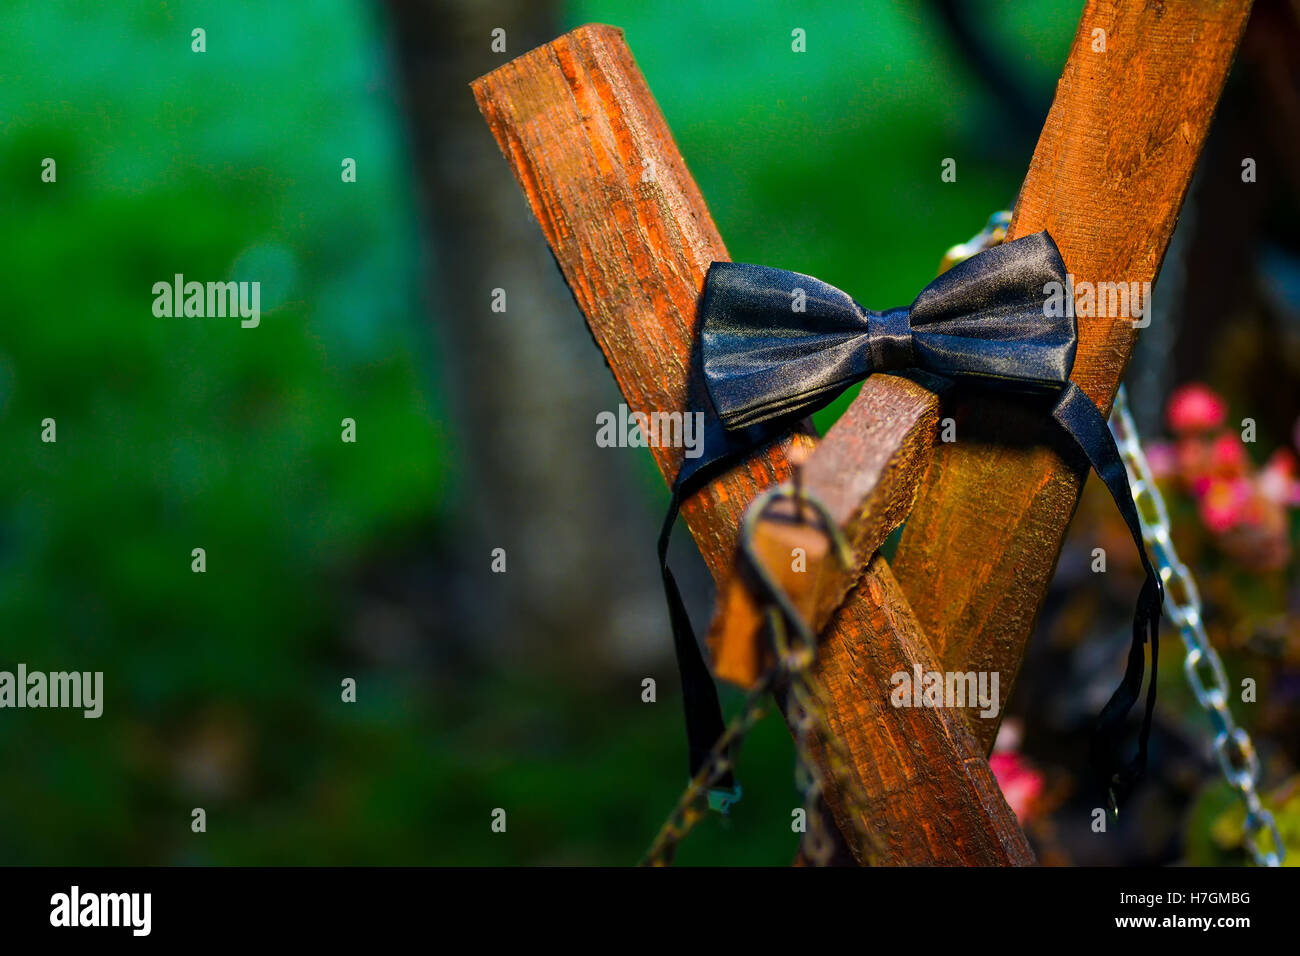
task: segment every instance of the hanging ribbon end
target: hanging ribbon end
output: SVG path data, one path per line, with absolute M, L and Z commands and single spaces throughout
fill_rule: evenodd
M 710 809 L 724 815 L 728 815 L 732 806 L 740 801 L 743 792 L 741 786 L 738 782 L 733 788 L 713 788 L 708 791 L 708 803 Z

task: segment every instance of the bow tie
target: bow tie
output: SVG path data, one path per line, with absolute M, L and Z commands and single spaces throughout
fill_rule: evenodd
M 915 368 L 982 387 L 1052 394 L 1068 385 L 1077 339 L 1073 317 L 1044 315 L 1050 282 L 1065 287 L 1067 270 L 1051 237 L 1043 232 L 988 250 L 953 267 L 922 290 L 911 307 L 872 312 L 838 289 L 811 276 L 762 266 L 716 261 L 708 272 L 702 306 L 702 351 L 705 380 L 720 421 L 730 430 L 785 415 L 804 417 L 831 401 L 848 386 L 875 372 Z
M 1093 743 L 1093 762 L 1104 778 L 1112 806 L 1119 805 L 1144 771 L 1154 702 L 1162 585 L 1146 551 L 1123 463 L 1104 417 L 1087 395 L 1069 380 L 1078 340 L 1074 318 L 1050 307 L 1052 282 L 1066 288 L 1066 268 L 1050 234 L 1042 232 L 988 249 L 954 266 L 924 288 L 909 307 L 877 312 L 864 308 L 846 293 L 809 275 L 755 265 L 715 261 L 709 269 L 702 298 L 700 356 L 711 408 L 706 409 L 703 455 L 686 462 L 678 475 L 658 548 L 684 689 L 693 776 L 724 729 L 717 697 L 666 560 L 668 537 L 681 501 L 702 484 L 705 474 L 784 435 L 795 422 L 829 403 L 847 387 L 873 373 L 916 368 L 978 388 L 1055 398 L 1050 414 L 1083 452 L 1106 485 L 1131 531 L 1147 576 L 1134 612 L 1133 633 L 1125 676 L 1100 715 Z M 1152 671 L 1136 757 L 1125 766 L 1116 758 L 1126 717 L 1141 692 L 1146 640 L 1151 642 Z

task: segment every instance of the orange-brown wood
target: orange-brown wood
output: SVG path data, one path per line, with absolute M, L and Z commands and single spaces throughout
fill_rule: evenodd
M 516 175 L 569 286 L 631 410 L 648 414 L 704 407 L 700 396 L 688 396 L 688 376 L 698 300 L 709 263 L 730 258 L 665 122 L 617 27 L 589 24 L 513 60 L 471 84 L 479 107 Z M 716 580 L 728 570 L 742 512 L 753 495 L 791 474 L 787 453 L 791 444 L 810 450 L 815 440 L 810 431 L 800 431 L 786 442 L 732 469 L 683 504 L 682 514 Z M 665 479 L 671 482 L 684 458 L 680 446 L 650 449 Z
M 828 730 L 846 746 L 856 787 L 867 796 L 867 822 L 883 845 L 881 862 L 914 865 L 1032 865 L 1035 856 L 1004 797 L 972 730 L 980 720 L 957 708 L 894 707 L 889 696 L 893 675 L 927 673 L 942 669 L 884 558 L 877 555 L 848 599 L 831 620 L 818 647 L 818 676 L 824 687 Z M 844 792 L 829 787 L 826 798 L 841 833 L 851 834 Z
M 515 60 L 472 84 L 479 106 L 519 181 L 564 274 L 631 408 L 647 412 L 699 407 L 699 398 L 686 395 L 696 304 L 708 263 L 728 257 L 706 208 L 617 29 L 587 25 Z M 818 671 L 837 686 L 825 703 L 832 728 L 850 744 L 855 774 L 870 800 L 872 830 L 888 825 L 889 857 L 881 862 L 1001 864 L 1032 862 L 1032 854 L 960 716 L 930 708 L 891 708 L 880 693 L 882 669 L 866 682 L 853 672 L 873 661 L 880 669 L 925 659 L 924 641 L 889 578 L 870 572 L 828 629 Z M 804 432 L 725 474 L 685 504 L 683 513 L 705 560 L 719 583 L 731 568 L 742 511 L 757 492 L 788 477 L 790 443 L 806 453 L 814 439 Z M 666 479 L 677 473 L 681 450 L 660 448 L 654 454 Z M 845 820 L 842 800 L 829 794 L 838 822 Z
M 1151 282 L 1158 271 L 1251 5 L 1243 0 L 1182 0 L 1178 2 L 1091 0 L 1087 4 L 1052 107 L 1022 187 L 1009 234 L 1011 240 L 1046 228 L 1057 242 L 1068 270 L 1081 282 Z M 1007 400 L 981 394 L 954 408 L 958 442 L 939 445 L 893 561 L 894 574 L 946 669 L 1000 671 L 1002 697 L 1008 697 L 1079 497 L 1086 464 L 1068 451 L 1054 427 Z M 1079 347 L 1072 377 L 1103 410 L 1108 410 L 1126 368 L 1137 331 L 1127 319 L 1079 317 Z M 975 728 L 985 750 L 990 750 L 998 727 L 990 721 Z M 1104 34 L 1105 52 L 1094 51 Z
M 773 503 L 754 529 L 753 546 L 769 573 L 816 631 L 820 631 L 857 581 L 870 558 L 889 535 L 906 518 L 930 459 L 938 421 L 939 399 L 930 390 L 906 378 L 877 374 L 866 381 L 858 399 L 830 430 L 801 470 L 801 488 L 823 505 L 854 551 L 854 562 L 846 567 L 834 554 L 819 517 L 785 499 Z M 723 587 L 708 639 L 716 675 L 745 688 L 753 686 L 772 661 L 764 635 L 765 618 L 744 575 L 733 575 Z
M 828 728 L 850 756 L 846 773 L 866 806 L 855 808 L 838 787 L 828 788 L 827 802 L 840 833 L 855 834 L 850 814 L 860 812 L 879 843 L 869 848 L 874 862 L 922 864 L 986 863 L 1025 865 L 1034 857 L 984 758 L 972 728 L 991 717 L 980 716 L 979 709 L 895 707 L 890 697 L 896 675 L 918 676 L 942 669 L 884 560 L 873 553 L 907 514 L 933 446 L 940 402 L 932 392 L 905 378 L 881 375 L 868 379 L 860 396 L 801 467 L 800 487 L 820 502 L 863 560 L 843 567 L 833 553 L 819 519 L 806 511 L 801 518 L 792 502 L 775 503 L 754 529 L 755 555 L 815 630 L 826 630 L 819 647 L 816 672 L 823 689 Z M 719 674 L 747 686 L 771 661 L 763 635 L 764 620 L 745 576 L 736 573 L 724 587 L 710 637 Z M 830 767 L 830 753 L 819 735 L 813 748 L 824 771 Z M 853 843 L 849 849 L 867 863 L 867 850 Z M 793 561 L 792 548 L 804 549 L 804 565 Z

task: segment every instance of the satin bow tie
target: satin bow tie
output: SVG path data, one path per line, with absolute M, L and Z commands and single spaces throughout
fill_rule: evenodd
M 1075 356 L 1076 332 L 1071 316 L 1044 316 L 1048 284 L 1066 284 L 1066 270 L 1053 240 L 1044 232 L 992 248 L 953 267 L 921 291 L 911 307 L 875 312 L 863 307 L 844 292 L 813 277 L 768 267 L 726 262 L 714 263 L 708 272 L 702 306 L 702 355 L 706 384 L 721 422 L 730 430 L 784 415 L 808 415 L 872 372 L 917 368 L 980 386 L 1043 393 L 1057 392 L 1067 384 Z
M 700 359 L 711 407 L 706 410 L 703 455 L 686 461 L 675 482 L 659 550 L 683 684 L 693 776 L 724 729 L 716 693 L 666 561 L 667 542 L 680 503 L 718 468 L 783 436 L 798 420 L 825 406 L 849 386 L 875 372 L 917 368 L 976 387 L 1056 398 L 1050 415 L 1077 444 L 1107 486 L 1131 532 L 1147 576 L 1134 613 L 1133 634 L 1125 676 L 1099 717 L 1092 756 L 1117 807 L 1144 771 L 1154 701 L 1162 584 L 1147 555 L 1122 460 L 1103 416 L 1086 394 L 1069 380 L 1078 340 L 1073 317 L 1049 308 L 1051 282 L 1066 286 L 1066 268 L 1051 236 L 1042 232 L 988 249 L 955 266 L 924 288 L 910 307 L 871 312 L 840 290 L 808 275 L 761 266 L 715 261 L 708 272 L 701 307 Z M 1116 758 L 1127 714 L 1140 695 L 1147 639 L 1151 645 L 1152 670 L 1136 757 L 1125 766 Z

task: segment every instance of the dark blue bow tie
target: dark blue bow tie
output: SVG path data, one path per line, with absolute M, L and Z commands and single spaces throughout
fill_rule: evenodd
M 685 692 L 693 776 L 724 729 L 717 698 L 666 561 L 668 537 L 680 503 L 714 471 L 784 435 L 795 422 L 829 403 L 849 386 L 875 372 L 916 368 L 977 387 L 1054 397 L 1050 415 L 1080 447 L 1109 490 L 1130 529 L 1147 575 L 1134 616 L 1133 637 L 1125 677 L 1099 717 L 1093 757 L 1105 778 L 1113 804 L 1119 803 L 1144 771 L 1154 700 L 1162 585 L 1147 555 L 1122 460 L 1103 416 L 1086 394 L 1069 380 L 1078 341 L 1074 318 L 1047 308 L 1048 300 L 1066 286 L 1066 268 L 1050 234 L 1042 232 L 989 249 L 960 263 L 926 286 L 910 307 L 872 312 L 838 289 L 811 276 L 762 266 L 715 261 L 709 269 L 702 298 L 700 357 L 711 408 L 705 409 L 704 454 L 685 463 L 676 480 L 659 550 Z M 1136 759 L 1122 766 L 1116 757 L 1126 716 L 1140 694 L 1144 665 L 1143 644 L 1151 642 L 1152 670 Z
M 730 430 L 784 415 L 806 416 L 832 400 L 848 386 L 875 372 L 916 368 L 984 387 L 1053 394 L 1067 386 L 1078 340 L 1073 317 L 1045 315 L 1050 283 L 1066 283 L 1066 268 L 1052 238 L 1043 232 L 992 248 L 957 265 L 926 286 L 910 307 L 872 312 L 840 290 L 811 276 L 762 266 L 724 262 L 711 264 L 701 305 L 703 371 L 719 420 Z

